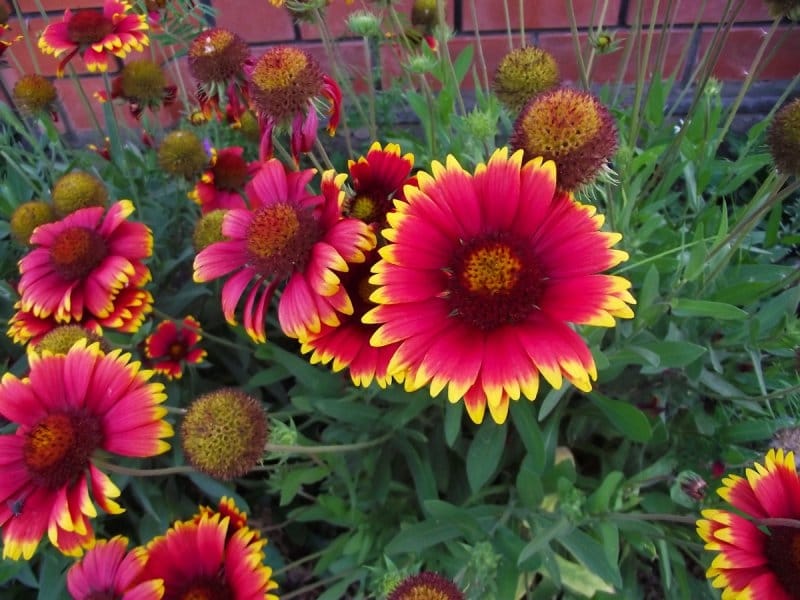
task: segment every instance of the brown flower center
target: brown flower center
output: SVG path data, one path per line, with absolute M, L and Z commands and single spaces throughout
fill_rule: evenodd
M 57 413 L 46 416 L 27 433 L 23 448 L 24 461 L 33 479 L 37 484 L 52 490 L 70 484 L 87 468 L 92 454 L 102 443 L 103 435 L 100 421 L 94 415 Z
M 318 227 L 311 214 L 298 212 L 295 207 L 287 203 L 281 203 L 257 209 L 246 235 L 246 248 L 250 255 L 251 264 L 263 275 L 273 274 L 280 278 L 287 277 L 294 269 L 302 270 L 306 264 L 311 248 L 318 238 Z
M 84 44 L 88 45 L 100 42 L 113 31 L 114 27 L 113 23 L 99 10 L 80 10 L 72 15 L 67 25 L 67 34 L 70 41 L 77 44 Z
M 81 227 L 72 227 L 58 234 L 50 249 L 50 257 L 53 268 L 66 280 L 74 280 L 83 278 L 102 262 L 107 254 L 107 246 L 101 235 L 92 230 Z
M 278 47 L 267 51 L 255 64 L 251 76 L 253 101 L 260 112 L 279 121 L 286 120 L 307 109 L 310 100 L 322 93 L 323 78 L 318 63 L 309 55 L 300 49 L 287 47 Z
M 225 582 L 214 579 L 198 581 L 192 582 L 188 588 L 177 596 L 180 600 L 233 600 L 234 596 L 231 590 Z
M 244 185 L 248 178 L 248 168 L 247 163 L 243 157 L 239 155 L 230 153 L 221 153 L 217 155 L 216 162 L 212 168 L 215 186 L 219 189 L 234 191 L 240 190 Z
M 168 349 L 168 354 L 171 359 L 178 361 L 182 359 L 186 356 L 186 352 L 187 348 L 185 343 L 181 340 L 179 341 L 175 341 L 171 343 Z
M 506 324 L 512 324 L 524 320 L 536 307 L 543 283 L 543 279 L 530 250 L 524 242 L 501 233 L 478 238 L 462 246 L 456 254 L 448 272 L 450 276 L 449 297 L 453 316 L 457 316 L 482 330 L 491 330 Z
M 800 529 L 791 527 L 770 527 L 770 535 L 767 540 L 765 552 L 770 568 L 788 596 L 796 600 L 800 600 Z
M 377 221 L 378 213 L 378 209 L 377 202 L 371 197 L 367 195 L 357 195 L 352 201 L 349 208 L 349 216 L 368 223 Z

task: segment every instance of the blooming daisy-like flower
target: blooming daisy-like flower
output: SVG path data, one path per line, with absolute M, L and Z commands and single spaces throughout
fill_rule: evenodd
M 487 165 L 480 164 L 471 175 L 450 155 L 445 166 L 434 161 L 431 174 L 417 173 L 419 188 L 405 187 L 406 201 L 395 201 L 396 211 L 386 214 L 390 227 L 382 232 L 390 243 L 379 251 L 382 258 L 374 267 L 371 282 L 379 287 L 369 298 L 379 305 L 364 316 L 363 322 L 380 325 L 370 341 L 377 346 L 400 343 L 388 368 L 388 374 L 405 373 L 405 388 L 412 391 L 428 384 L 434 397 L 446 387 L 451 403 L 463 398 L 468 412 L 474 422 L 481 423 L 487 405 L 495 422 L 505 422 L 510 399 L 536 398 L 540 373 L 553 388 L 560 388 L 564 377 L 585 392 L 597 376 L 594 360 L 585 343 L 569 323 L 613 327 L 616 317 L 632 318 L 630 283 L 621 277 L 600 274 L 628 258 L 625 252 L 612 249 L 622 235 L 599 231 L 604 219 L 591 207 L 576 202 L 569 194 L 556 191 L 556 165 L 540 158 L 522 164 L 522 151 L 509 156 L 506 148 L 495 151 Z
M 205 513 L 193 520 L 176 522 L 165 535 L 156 538 L 146 546 L 148 558 L 144 573 L 147 578 L 163 580 L 165 589 L 164 600 L 197 598 L 202 599 L 279 600 L 271 591 L 277 588 L 277 583 L 271 579 L 272 569 L 264 564 L 264 547 L 266 539 L 260 538 L 255 531 L 246 526 L 237 528 L 231 526 L 231 517 L 216 512 L 212 514 Z
M 261 147 L 262 156 L 267 157 L 272 155 L 272 135 L 276 126 L 291 125 L 291 151 L 296 160 L 301 154 L 311 149 L 316 138 L 318 119 L 315 103 L 322 96 L 330 103 L 328 131 L 333 136 L 339 121 L 342 96 L 339 88 L 335 81 L 322 71 L 317 61 L 306 51 L 298 47 L 280 46 L 268 50 L 248 69 L 251 99 L 259 115 L 263 133 Z
M 106 512 L 116 514 L 123 510 L 113 499 L 121 493 L 110 479 L 92 463 L 96 450 L 129 457 L 151 457 L 165 452 L 170 445 L 162 439 L 173 435 L 172 427 L 162 419 L 167 411 L 160 405 L 166 398 L 161 384 L 148 382 L 152 372 L 140 370 L 139 362 L 130 362 L 130 355 L 117 350 L 104 354 L 96 343 L 86 347 L 86 340 L 80 340 L 64 355 L 29 353 L 30 374 L 21 380 L 7 372 L 0 383 L 0 415 L 19 426 L 13 434 L 0 436 L 0 525 L 3 535 L 3 558 L 30 559 L 46 530 L 53 545 L 67 555 L 79 555 L 95 542 L 90 520 L 98 514 L 91 498 Z
M 312 364 L 331 364 L 333 372 L 338 372 L 347 367 L 354 385 L 366 387 L 374 381 L 384 389 L 392 380 L 403 381 L 402 373 L 397 373 L 390 377 L 387 369 L 399 343 L 376 347 L 369 342 L 378 327 L 362 322 L 363 315 L 377 305 L 368 298 L 376 288 L 369 282 L 370 270 L 379 257 L 376 249 L 369 253 L 365 262 L 349 266 L 349 271 L 341 276 L 342 284 L 353 305 L 353 314 L 340 316 L 340 325 L 332 326 L 323 324 L 318 333 L 311 333 L 301 338 L 301 353 L 311 352 L 309 359 Z
M 132 116 L 138 120 L 145 109 L 155 110 L 173 104 L 176 98 L 177 87 L 167 83 L 166 77 L 160 65 L 148 59 L 141 59 L 127 62 L 119 74 L 111 82 L 111 99 L 122 99 L 128 102 Z M 110 100 L 106 91 L 96 92 L 95 96 L 102 102 Z
M 525 161 L 539 156 L 556 163 L 558 178 L 558 185 L 561 189 L 572 191 L 594 180 L 612 157 L 617 147 L 617 134 L 613 119 L 608 111 L 592 94 L 567 88 L 558 88 L 534 96 L 522 110 L 514 124 L 510 144 L 513 149 L 523 149 Z
M 7 49 L 14 43 L 22 39 L 23 35 L 18 35 L 14 37 L 4 40 L 0 39 L 0 59 Z M 8 23 L 4 23 L 0 23 L 0 38 L 2 38 L 9 29 Z
M 332 172 L 326 172 L 322 181 L 322 195 L 313 195 L 305 189 L 314 174 L 314 170 L 289 171 L 276 159 L 269 159 L 246 187 L 251 209 L 230 209 L 224 217 L 222 231 L 228 240 L 212 244 L 198 254 L 194 262 L 194 280 L 199 283 L 213 280 L 233 273 L 222 288 L 222 308 L 227 321 L 234 326 L 236 307 L 249 285 L 244 311 L 244 328 L 254 341 L 265 342 L 265 312 L 277 285 L 287 281 L 278 305 L 278 318 L 285 334 L 297 338 L 308 332 L 319 332 L 322 324 L 338 325 L 340 314 L 352 314 L 353 306 L 341 284 L 338 273 L 346 272 L 349 264 L 363 262 L 367 251 L 375 245 L 375 236 L 366 224 L 356 219 L 342 219 L 339 208 L 342 196 L 341 185 L 345 176 L 334 177 Z
M 416 179 L 409 177 L 414 164 L 414 156 L 409 153 L 402 156 L 399 145 L 390 143 L 383 148 L 379 142 L 374 142 L 365 156 L 359 157 L 358 161 L 348 160 L 348 167 L 354 194 L 345 201 L 344 213 L 354 218 L 384 226 L 386 213 L 393 208 L 392 199 L 408 184 L 414 184 Z
M 171 320 L 163 321 L 158 325 L 153 333 L 144 340 L 144 354 L 152 363 L 152 369 L 156 372 L 166 375 L 169 379 L 179 379 L 182 375 L 183 364 L 199 364 L 208 353 L 197 345 L 202 338 L 199 332 L 201 328 L 199 321 L 191 316 L 186 316 L 180 326 Z
M 89 550 L 83 558 L 72 566 L 67 573 L 66 580 L 68 592 L 74 600 L 95 600 L 103 598 L 126 600 L 160 600 L 164 594 L 163 580 L 157 579 L 142 579 L 142 572 L 147 561 L 147 554 L 142 546 L 127 552 L 128 539 L 122 536 L 116 536 L 108 540 L 98 540 L 95 546 Z
M 706 573 L 714 588 L 723 588 L 723 598 L 785 600 L 797 600 L 800 587 L 800 572 L 798 558 L 800 543 L 800 479 L 797 472 L 793 453 L 778 448 L 767 451 L 763 464 L 755 463 L 754 468 L 746 470 L 746 478 L 731 474 L 722 480 L 723 486 L 716 492 L 737 511 L 710 509 L 702 511 L 703 518 L 697 521 L 697 533 L 706 542 L 705 549 L 718 552 Z
M 80 53 L 88 70 L 92 72 L 108 70 L 110 54 L 122 59 L 134 50 L 140 52 L 149 44 L 148 27 L 145 16 L 132 13 L 130 3 L 123 0 L 105 0 L 102 10 L 90 9 L 80 9 L 73 13 L 70 9 L 66 10 L 62 21 L 47 26 L 38 41 L 38 47 L 46 54 L 52 54 L 57 58 L 66 52 L 57 69 L 57 76 L 63 76 L 65 66 L 76 54 Z
M 150 230 L 144 224 L 127 221 L 127 217 L 135 210 L 129 200 L 121 200 L 110 207 L 107 211 L 100 207 L 85 208 L 70 214 L 59 221 L 39 226 L 31 236 L 31 243 L 36 247 L 19 261 L 21 277 L 18 288 L 20 295 L 20 309 L 39 318 L 46 318 L 53 314 L 58 322 L 82 321 L 88 313 L 102 325 L 122 330 L 126 324 L 135 324 L 139 317 L 151 307 L 152 295 L 137 288 L 150 280 L 150 271 L 141 261 L 151 255 L 153 242 Z
M 199 204 L 203 214 L 219 209 L 246 208 L 246 204 L 242 195 L 246 183 L 258 170 L 259 162 L 247 162 L 243 156 L 244 149 L 240 147 L 228 147 L 218 151 L 212 149 L 210 166 L 202 175 L 200 180 L 188 196 Z
M 406 578 L 388 595 L 388 600 L 464 600 L 464 595 L 455 585 L 452 581 L 434 572 L 423 572 Z

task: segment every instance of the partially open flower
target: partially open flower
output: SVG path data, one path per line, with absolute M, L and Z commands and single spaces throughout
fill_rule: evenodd
M 254 398 L 236 389 L 225 388 L 200 396 L 189 407 L 181 428 L 182 445 L 188 462 L 199 471 L 218 479 L 229 480 L 244 475 L 257 464 L 263 455 L 268 433 L 267 418 L 261 404 Z
M 315 101 L 322 97 L 326 98 L 330 104 L 328 130 L 331 135 L 335 132 L 340 116 L 341 92 L 337 84 L 327 75 L 323 73 L 317 61 L 307 51 L 296 47 L 283 46 L 270 49 L 257 60 L 249 73 L 251 98 L 258 112 L 263 131 L 262 144 L 262 158 L 272 156 L 272 134 L 277 125 L 291 126 L 291 148 L 293 156 L 298 159 L 301 153 L 311 149 L 316 138 L 318 119 Z
M 780 109 L 776 114 L 768 130 L 766 141 L 774 162 L 779 172 L 788 175 L 800 176 L 800 97 Z
M 389 595 L 388 600 L 464 600 L 464 595 L 451 580 L 433 572 L 423 572 L 404 579 Z
M 55 212 L 52 206 L 48 203 L 41 201 L 30 201 L 22 204 L 17 207 L 12 214 L 10 220 L 10 229 L 12 237 L 19 242 L 23 244 L 28 245 L 32 233 L 38 226 L 45 223 L 49 223 L 56 220 Z
M 200 333 L 201 329 L 200 323 L 191 316 L 186 316 L 180 324 L 167 320 L 160 323 L 151 335 L 146 338 L 144 344 L 144 352 L 147 358 L 151 361 L 153 370 L 166 376 L 170 379 L 181 379 L 184 364 L 197 364 L 203 361 L 208 352 L 198 346 L 202 337 Z
M 245 185 L 258 170 L 259 166 L 257 162 L 247 162 L 243 155 L 244 151 L 243 147 L 228 147 L 218 151 L 212 149 L 211 163 L 209 167 L 202 175 L 189 197 L 199 204 L 203 214 L 218 209 L 243 208 L 247 207 L 242 194 Z
M 88 70 L 93 72 L 108 70 L 111 55 L 122 58 L 132 51 L 140 52 L 150 43 L 146 32 L 149 28 L 145 16 L 133 13 L 128 2 L 121 0 L 105 0 L 102 10 L 94 9 L 80 9 L 73 13 L 69 8 L 65 11 L 63 20 L 47 26 L 38 41 L 38 47 L 46 54 L 53 54 L 56 58 L 66 53 L 58 66 L 57 73 L 59 77 L 63 76 L 64 67 L 76 54 L 80 53 Z
M 103 182 L 89 173 L 80 171 L 74 171 L 66 174 L 56 181 L 51 194 L 56 214 L 60 217 L 65 216 L 83 208 L 92 207 L 105 207 L 108 200 L 108 192 Z
M 617 134 L 613 119 L 607 109 L 590 93 L 566 88 L 558 88 L 534 97 L 523 109 L 514 125 L 510 143 L 513 149 L 523 149 L 525 161 L 538 157 L 554 161 L 557 168 L 557 186 L 564 191 L 572 191 L 594 180 L 612 157 L 617 147 Z
M 192 238 L 194 248 L 196 252 L 199 252 L 215 242 L 219 242 L 228 239 L 222 232 L 222 225 L 227 209 L 217 209 L 204 214 L 198 221 L 195 227 Z
M 49 79 L 37 74 L 29 74 L 23 76 L 15 83 L 12 94 L 15 103 L 22 112 L 29 115 L 37 115 L 43 113 L 49 113 L 55 117 L 55 104 L 58 96 L 55 86 Z
M 168 134 L 163 140 L 158 149 L 158 162 L 162 169 L 168 174 L 182 177 L 186 179 L 192 179 L 198 176 L 209 163 L 209 157 L 201 140 L 193 132 L 177 130 Z
M 493 87 L 496 95 L 511 111 L 518 112 L 533 97 L 558 85 L 560 78 L 558 66 L 554 57 L 546 50 L 532 46 L 527 46 L 512 51 L 505 55 L 501 61 L 495 73 Z

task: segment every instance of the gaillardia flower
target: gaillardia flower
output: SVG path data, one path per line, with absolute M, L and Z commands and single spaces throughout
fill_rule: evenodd
M 203 214 L 219 209 L 246 208 L 246 204 L 242 196 L 245 185 L 258 170 L 260 164 L 256 162 L 247 162 L 243 156 L 244 149 L 240 147 L 228 147 L 218 151 L 212 149 L 210 166 L 202 175 L 189 197 L 199 204 Z
M 147 555 L 144 547 L 137 547 L 127 552 L 128 539 L 119 535 L 107 540 L 99 540 L 85 555 L 69 569 L 66 577 L 67 589 L 73 600 L 117 599 L 122 600 L 160 600 L 164 594 L 163 580 L 157 579 L 142 579 L 142 573 L 147 560 Z
M 55 85 L 48 79 L 38 74 L 28 74 L 22 76 L 15 84 L 12 91 L 12 96 L 17 107 L 25 114 L 34 116 L 43 113 L 49 113 L 55 120 L 57 116 L 55 106 L 58 95 Z
M 14 433 L 0 436 L 0 523 L 3 531 L 3 558 L 30 559 L 46 530 L 53 545 L 67 555 L 79 555 L 95 542 L 90 520 L 98 514 L 91 498 L 106 512 L 116 514 L 123 510 L 113 499 L 121 493 L 110 479 L 93 464 L 92 457 L 97 450 L 128 457 L 151 457 L 165 452 L 170 446 L 162 439 L 173 435 L 172 427 L 162 419 L 167 411 L 159 405 L 166 399 L 162 384 L 149 383 L 150 371 L 140 371 L 138 362 L 130 362 L 130 355 L 117 350 L 104 354 L 97 344 L 86 346 L 85 340 L 80 340 L 64 355 L 29 353 L 30 374 L 21 380 L 7 372 L 0 383 L 0 415 L 19 426 Z
M 276 125 L 291 125 L 291 153 L 297 160 L 301 153 L 311 149 L 316 138 L 318 119 L 315 101 L 324 96 L 330 104 L 328 130 L 331 135 L 335 132 L 340 116 L 341 92 L 335 81 L 323 73 L 317 61 L 306 51 L 298 47 L 280 46 L 268 50 L 248 69 L 251 99 L 258 112 L 262 127 L 262 156 L 272 156 L 272 135 Z
M 229 480 L 244 475 L 256 466 L 263 456 L 268 433 L 267 417 L 260 403 L 254 398 L 236 389 L 224 388 L 200 396 L 189 407 L 180 430 L 183 449 L 188 462 L 199 471 L 218 479 Z
M 592 181 L 608 163 L 617 148 L 617 134 L 613 119 L 607 109 L 590 93 L 564 88 L 558 88 L 537 95 L 523 108 L 514 125 L 510 142 L 511 148 L 523 150 L 526 161 L 539 156 L 556 163 L 559 187 L 570 192 Z
M 102 10 L 92 9 L 80 9 L 73 13 L 70 9 L 66 10 L 62 21 L 47 26 L 38 41 L 38 47 L 46 54 L 51 54 L 57 57 L 67 53 L 58 66 L 57 73 L 59 77 L 63 76 L 64 67 L 76 54 L 80 53 L 88 70 L 92 72 L 108 70 L 110 54 L 122 59 L 133 51 L 141 52 L 150 43 L 146 33 L 148 26 L 145 15 L 141 15 L 131 12 L 131 5 L 123 0 L 105 0 Z
M 278 600 L 278 596 L 269 592 L 277 588 L 277 583 L 271 579 L 272 569 L 264 564 L 265 557 L 263 549 L 267 541 L 246 525 L 235 529 L 231 524 L 231 517 L 216 512 L 212 514 L 203 513 L 197 519 L 176 522 L 165 535 L 156 538 L 147 545 L 147 562 L 143 573 L 147 578 L 164 580 L 165 599 L 225 599 L 248 600 Z
M 248 45 L 238 34 L 223 28 L 212 28 L 197 35 L 190 45 L 188 51 L 188 65 L 190 74 L 202 85 L 208 86 L 214 84 L 226 86 L 233 81 L 244 78 L 244 68 L 250 56 Z
M 555 58 L 546 50 L 533 46 L 528 46 L 521 48 L 515 49 L 505 55 L 498 66 L 494 76 L 493 85 L 494 92 L 504 105 L 517 114 L 532 97 L 558 86 L 560 79 L 559 69 Z
M 800 98 L 797 98 L 779 110 L 775 115 L 767 133 L 766 142 L 774 162 L 779 172 L 786 175 L 794 175 L 800 177 Z
M 287 282 L 279 300 L 278 315 L 281 327 L 286 335 L 297 338 L 309 332 L 319 332 L 322 324 L 339 325 L 339 314 L 352 314 L 353 307 L 340 282 L 338 273 L 346 272 L 350 263 L 364 262 L 366 252 L 375 244 L 375 236 L 366 224 L 356 219 L 341 218 L 340 209 L 342 175 L 336 179 L 330 171 L 323 176 L 322 195 L 313 195 L 305 189 L 314 174 L 314 170 L 288 171 L 276 158 L 266 161 L 245 188 L 251 209 L 234 208 L 228 211 L 223 220 L 222 232 L 229 240 L 213 243 L 198 254 L 194 262 L 194 280 L 199 283 L 213 280 L 233 273 L 222 288 L 222 307 L 226 320 L 234 326 L 236 322 L 234 315 L 238 303 L 249 285 L 244 311 L 244 328 L 254 341 L 266 342 L 265 315 L 270 300 L 279 283 Z
M 347 215 L 378 226 L 385 226 L 385 214 L 394 207 L 392 203 L 395 195 L 401 195 L 404 185 L 415 184 L 416 179 L 409 177 L 415 161 L 412 154 L 401 155 L 400 146 L 389 142 L 384 149 L 379 142 L 374 142 L 365 156 L 359 157 L 358 161 L 348 160 L 348 166 L 353 193 L 344 203 L 343 212 Z
M 93 323 L 84 325 L 72 324 L 58 326 L 44 334 L 36 343 L 29 346 L 30 350 L 38 354 L 46 352 L 57 355 L 66 355 L 78 340 L 86 340 L 86 346 L 98 342 L 101 352 L 108 352 L 112 349 L 102 336 L 102 329 Z
M 197 222 L 194 229 L 192 237 L 193 246 L 196 252 L 199 252 L 213 243 L 223 241 L 227 238 L 222 233 L 222 224 L 227 210 L 223 209 L 217 209 L 204 214 Z
M 755 463 L 754 468 L 746 470 L 746 478 L 731 474 L 722 480 L 723 486 L 716 492 L 736 510 L 710 509 L 702 511 L 703 518 L 697 521 L 697 532 L 706 543 L 704 548 L 718 553 L 706 573 L 714 588 L 723 588 L 722 598 L 785 600 L 797 600 L 800 587 L 800 571 L 798 567 L 798 549 L 800 545 L 800 528 L 786 523 L 793 521 L 800 524 L 800 478 L 797 472 L 793 453 L 778 448 L 767 451 L 763 464 Z
M 149 293 L 137 288 L 150 280 L 150 270 L 141 262 L 151 255 L 153 242 L 150 230 L 142 223 L 131 222 L 126 219 L 135 209 L 129 200 L 121 200 L 106 210 L 99 207 L 85 208 L 72 213 L 59 221 L 39 226 L 31 236 L 31 242 L 35 247 L 18 262 L 21 275 L 18 287 L 20 295 L 20 310 L 31 313 L 38 318 L 46 318 L 53 314 L 58 323 L 81 322 L 90 315 L 101 325 L 120 330 L 139 320 L 143 313 L 149 311 L 152 298 Z
M 331 368 L 336 373 L 348 367 L 351 379 L 355 385 L 366 387 L 374 381 L 384 389 L 392 380 L 403 381 L 403 373 L 396 373 L 391 377 L 388 372 L 389 364 L 399 343 L 376 347 L 369 342 L 376 329 L 377 325 L 367 324 L 362 321 L 362 316 L 377 305 L 369 299 L 376 286 L 369 283 L 370 271 L 378 258 L 377 249 L 368 254 L 365 262 L 351 265 L 349 271 L 341 276 L 342 284 L 353 305 L 353 314 L 340 316 L 340 325 L 334 326 L 323 324 L 318 333 L 310 333 L 300 338 L 302 353 L 312 352 L 309 361 L 313 364 L 331 364 Z
M 199 364 L 205 357 L 208 352 L 197 346 L 202 338 L 199 332 L 201 328 L 199 321 L 191 316 L 186 316 L 180 325 L 170 320 L 160 322 L 154 332 L 144 340 L 144 354 L 151 361 L 153 371 L 166 375 L 170 379 L 177 379 L 182 378 L 183 364 Z
M 464 595 L 452 581 L 434 572 L 421 572 L 421 573 L 407 577 L 390 593 L 387 600 L 464 600 Z
M 419 188 L 405 187 L 406 201 L 395 200 L 396 210 L 386 215 L 390 227 L 382 232 L 389 244 L 379 250 L 382 259 L 373 268 L 371 283 L 379 287 L 369 298 L 379 305 L 364 316 L 364 322 L 381 325 L 370 340 L 376 347 L 400 342 L 388 369 L 389 375 L 405 373 L 405 388 L 412 391 L 428 384 L 434 397 L 447 387 L 450 402 L 463 398 L 471 419 L 480 424 L 487 405 L 495 422 L 504 423 L 511 399 L 536 398 L 540 373 L 553 388 L 560 388 L 564 377 L 585 392 L 597 376 L 594 360 L 586 344 L 569 323 L 613 327 L 616 318 L 632 318 L 630 283 L 623 278 L 600 273 L 627 259 L 626 252 L 612 249 L 622 235 L 600 231 L 604 219 L 593 208 L 576 202 L 570 194 L 557 191 L 555 163 L 537 158 L 522 165 L 523 153 L 499 149 L 486 165 L 479 165 L 472 176 L 450 155 L 445 166 L 434 161 L 431 174 L 417 173 Z

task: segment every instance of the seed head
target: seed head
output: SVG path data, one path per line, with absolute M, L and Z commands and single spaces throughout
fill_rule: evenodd
M 52 191 L 52 199 L 56 214 L 60 218 L 80 209 L 94 206 L 105 207 L 108 200 L 108 192 L 103 182 L 93 175 L 80 171 L 73 171 L 61 177 L 55 184 Z
M 209 161 L 209 157 L 199 137 L 190 131 L 176 130 L 167 135 L 163 140 L 158 149 L 158 162 L 162 169 L 168 174 L 182 177 L 186 179 L 192 179 L 198 176 L 206 167 Z
M 57 91 L 54 85 L 49 79 L 37 74 L 29 74 L 22 77 L 15 83 L 12 93 L 13 98 L 16 104 L 23 113 L 30 115 L 35 115 L 45 112 L 51 112 L 57 99 Z
M 21 204 L 17 207 L 12 214 L 10 220 L 10 230 L 13 238 L 22 244 L 28 245 L 32 232 L 40 225 L 52 222 L 56 220 L 55 212 L 52 206 L 48 203 L 41 201 L 32 201 Z
M 767 133 L 766 141 L 774 162 L 779 172 L 788 175 L 800 176 L 800 97 L 780 109 L 775 115 Z
M 507 108 L 516 113 L 533 97 L 558 85 L 560 78 L 558 66 L 554 57 L 547 51 L 537 47 L 530 46 L 514 50 L 504 56 L 495 73 L 493 87 L 496 95 Z

